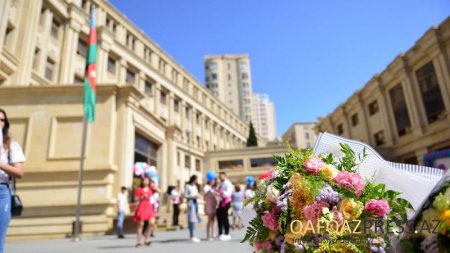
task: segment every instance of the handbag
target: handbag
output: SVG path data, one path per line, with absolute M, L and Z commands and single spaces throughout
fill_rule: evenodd
M 23 205 L 21 200 L 19 196 L 17 195 L 16 190 L 16 180 L 15 177 L 12 181 L 12 187 L 10 182 L 11 200 L 11 215 L 14 216 L 20 216 L 22 213 L 23 209 Z
M 9 187 L 11 194 L 11 215 L 14 216 L 20 216 L 22 213 L 23 209 L 23 205 L 21 200 L 19 196 L 17 195 L 16 190 L 16 180 L 14 177 L 11 181 L 11 176 L 9 182 Z M 8 152 L 8 161 L 10 161 L 10 155 Z M 11 183 L 12 180 L 12 185 Z

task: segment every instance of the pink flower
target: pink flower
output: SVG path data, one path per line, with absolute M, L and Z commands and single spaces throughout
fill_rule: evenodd
M 265 250 L 265 252 L 270 253 L 268 252 L 273 252 L 271 244 L 271 241 L 267 240 L 261 243 L 257 240 L 255 240 L 254 243 L 255 248 L 257 253 L 261 251 L 261 250 Z
M 365 185 L 363 180 L 359 174 L 351 172 L 343 171 L 341 171 L 334 180 L 337 184 L 342 186 L 343 187 L 347 188 L 352 189 L 355 191 L 356 196 L 360 197 L 362 193 Z
M 324 201 L 314 201 L 314 203 L 305 207 L 303 213 L 305 219 L 310 220 L 315 224 L 317 220 L 322 214 L 322 208 L 327 207 L 328 207 L 328 204 Z
M 264 226 L 273 231 L 277 231 L 278 229 L 278 223 L 277 218 L 274 211 L 272 210 L 271 212 L 267 211 L 265 211 L 261 218 L 262 218 L 263 224 Z
M 366 203 L 365 207 L 365 211 L 372 214 L 376 217 L 384 217 L 388 214 L 389 214 L 391 210 L 388 203 L 385 199 L 381 199 L 379 200 L 371 200 Z
M 336 206 L 334 206 L 332 210 L 333 216 L 333 220 L 336 221 L 339 226 L 341 226 L 343 224 L 344 220 L 341 211 L 340 213 Z
M 303 167 L 310 172 L 314 174 L 318 174 L 319 170 L 319 168 L 325 163 L 318 157 L 308 157 L 304 163 L 303 162 Z

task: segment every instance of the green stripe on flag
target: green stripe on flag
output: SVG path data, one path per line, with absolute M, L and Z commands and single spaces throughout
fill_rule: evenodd
M 96 62 L 97 54 L 97 45 L 95 44 L 93 44 L 89 46 L 89 50 L 88 52 L 86 62 L 88 66 L 91 62 L 92 63 Z
M 92 88 L 86 76 L 84 79 L 84 111 L 86 118 L 87 116 L 87 121 L 91 123 L 94 122 L 95 116 L 95 111 L 96 97 L 95 93 Z

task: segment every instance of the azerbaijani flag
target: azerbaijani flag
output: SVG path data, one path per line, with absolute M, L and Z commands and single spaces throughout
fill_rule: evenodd
M 90 123 L 94 122 L 95 116 L 96 92 L 96 68 L 97 48 L 96 41 L 95 18 L 95 9 L 92 5 L 90 13 L 90 28 L 88 40 L 88 49 L 86 61 L 86 65 L 84 81 L 84 112 L 85 116 Z

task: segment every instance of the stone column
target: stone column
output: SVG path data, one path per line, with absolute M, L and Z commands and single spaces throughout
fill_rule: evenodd
M 6 33 L 7 26 L 8 24 L 9 14 L 11 6 L 11 0 L 2 0 L 4 1 L 0 1 L 0 46 L 1 50 L 4 46 L 4 42 Z
M 35 48 L 36 35 L 38 30 L 39 22 L 39 17 L 42 6 L 42 0 L 37 0 L 33 1 L 27 1 L 22 4 L 27 4 L 26 8 L 23 8 L 23 12 L 21 13 L 19 22 L 21 30 L 18 30 L 19 34 L 17 34 L 16 47 L 19 50 L 16 50 L 18 57 L 22 63 L 18 65 L 16 73 L 14 83 L 21 85 L 29 85 L 31 77 L 33 60 Z
M 410 116 L 412 129 L 415 135 L 421 135 L 424 133 L 424 129 L 426 122 L 426 114 L 423 105 L 423 101 L 421 95 L 420 97 L 420 92 L 416 78 L 413 78 L 413 74 L 406 60 L 403 57 L 403 69 L 402 74 L 404 82 L 403 89 L 408 109 Z
M 108 55 L 114 40 L 114 36 L 109 30 L 104 27 L 101 27 L 97 32 L 99 46 L 98 44 L 98 50 L 97 73 L 97 77 L 98 83 L 104 83 L 108 82 L 107 77 L 107 73 Z
M 347 132 L 348 134 L 348 138 L 352 139 L 353 137 L 351 130 L 351 127 L 348 116 L 345 105 L 341 107 L 343 116 L 344 118 L 345 123 Z
M 169 94 L 167 96 L 168 100 L 167 98 L 168 120 L 168 125 L 170 126 L 174 125 L 175 121 L 174 119 L 175 115 L 174 110 L 174 96 L 173 92 L 169 92 Z
M 446 109 L 447 115 L 448 116 L 450 116 L 450 73 L 449 75 L 450 67 L 448 61 L 445 60 L 445 50 L 441 49 L 440 48 L 440 53 L 438 57 L 433 60 L 434 68 L 435 66 L 435 71 L 439 86 L 444 104 Z
M 377 89 L 380 93 L 380 100 L 378 100 L 379 108 L 379 112 L 381 113 L 381 117 L 386 135 L 386 145 L 389 146 L 393 146 L 396 142 L 397 136 L 398 135 L 393 132 L 396 127 L 392 119 L 393 118 L 389 116 L 393 112 L 392 107 L 391 109 L 388 102 L 387 93 L 387 92 L 383 85 L 379 76 L 377 76 Z
M 83 17 L 79 10 L 72 5 L 69 11 L 69 21 L 64 27 L 64 36 L 62 40 L 61 61 L 60 69 L 59 74 L 60 72 L 59 82 L 63 84 L 69 84 L 73 83 L 74 79 L 75 69 L 75 63 L 74 59 L 76 56 L 77 47 L 79 38 L 79 34 L 82 28 L 84 21 Z M 96 72 L 99 73 L 99 71 Z
M 368 117 L 366 109 L 367 108 L 365 104 L 364 103 L 364 99 L 363 101 L 361 92 L 357 92 L 357 95 L 358 101 L 362 109 L 362 119 L 361 124 L 362 122 L 362 127 L 364 130 L 365 137 L 367 142 L 370 143 L 372 143 L 371 138 L 371 134 L 370 136 L 371 131 L 370 130 L 370 126 L 368 122 Z

